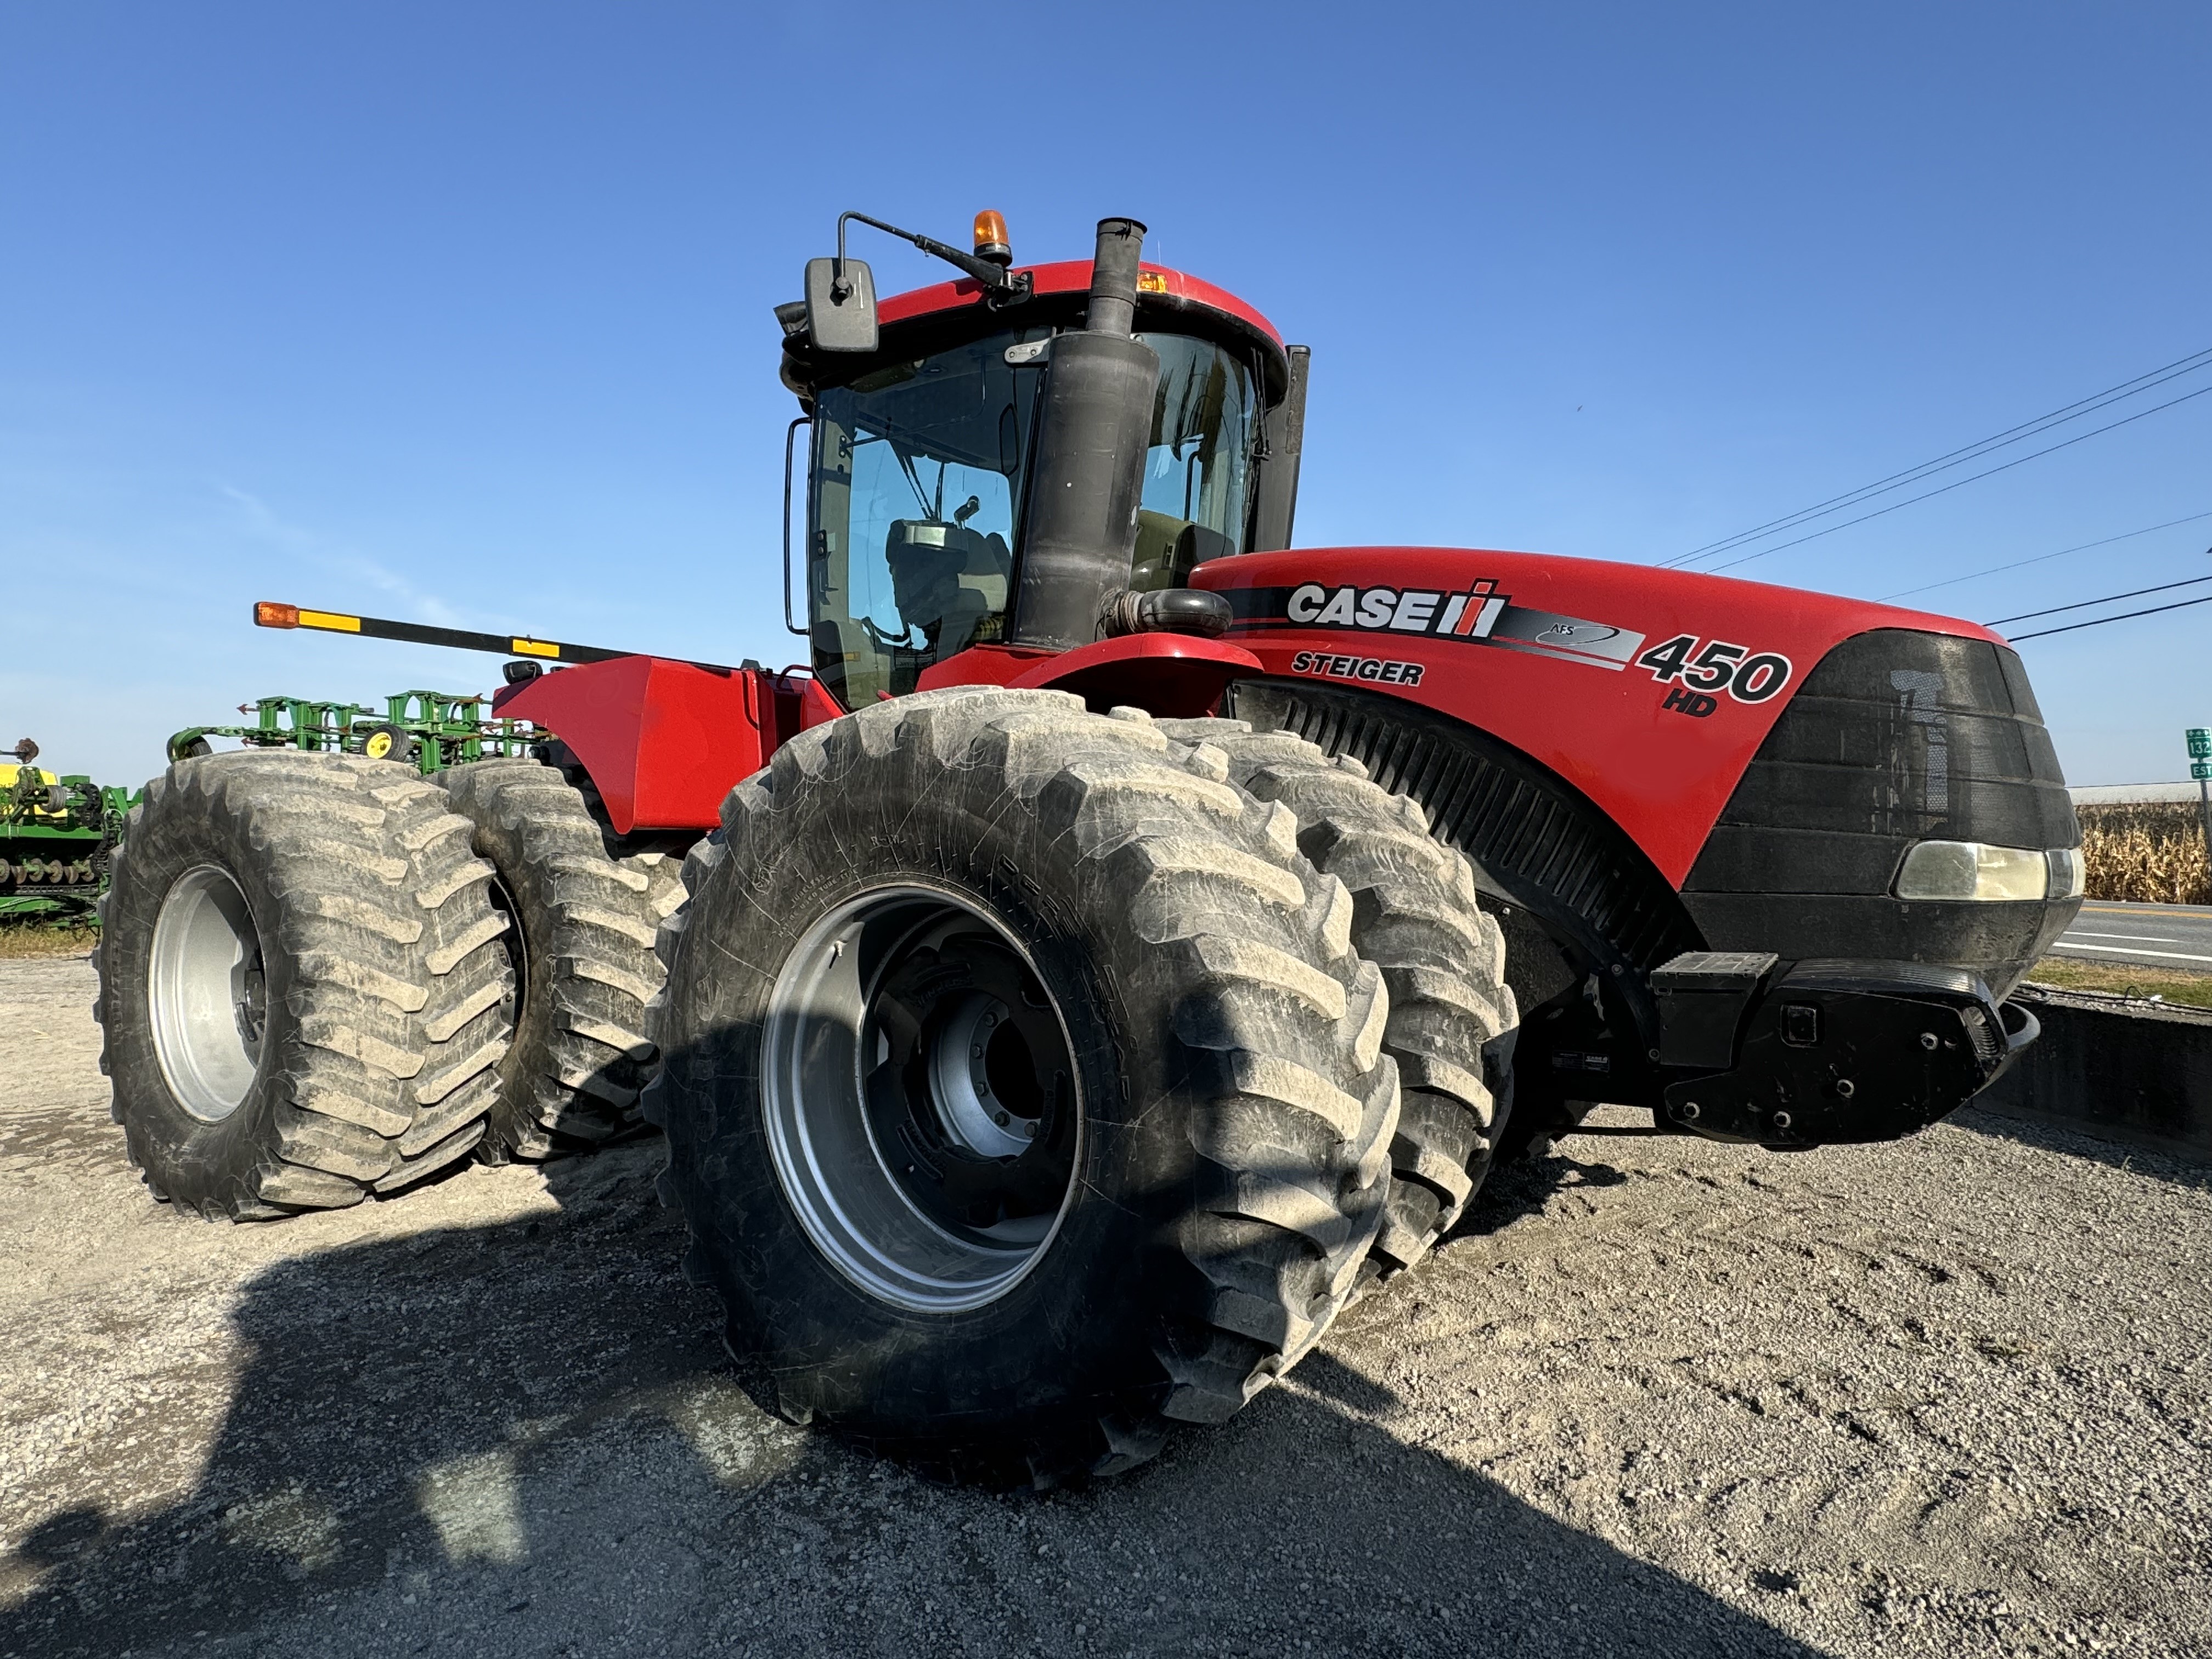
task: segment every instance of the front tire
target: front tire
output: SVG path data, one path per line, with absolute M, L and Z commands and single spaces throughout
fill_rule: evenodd
M 964 689 L 890 702 L 802 734 L 728 799 L 719 832 L 686 860 L 690 899 L 662 930 L 670 978 L 653 1027 L 665 1057 L 647 1105 L 671 1143 L 665 1188 L 691 1227 L 687 1269 L 724 1296 L 733 1351 L 762 1359 L 787 1415 L 822 1421 L 949 1478 L 1036 1485 L 1120 1471 L 1154 1454 L 1172 1421 L 1222 1421 L 1311 1347 L 1346 1300 L 1382 1216 L 1397 1074 L 1381 1047 L 1389 1001 L 1379 975 L 1350 948 L 1351 896 L 1297 854 L 1292 814 L 1187 769 L 1191 754 L 1145 720 L 1093 716 L 1065 694 Z M 1016 1028 L 1002 1057 L 986 1021 Z
M 1162 722 L 1173 738 L 1215 746 L 1227 759 L 1229 778 L 1261 799 L 1281 802 L 1297 813 L 1300 847 L 1319 871 L 1340 878 L 1354 897 L 1353 946 L 1382 971 L 1392 1000 L 1385 1049 L 1399 1062 L 1402 1112 L 1391 1150 L 1394 1177 L 1385 1218 L 1365 1272 L 1377 1284 L 1414 1266 L 1455 1226 L 1492 1166 L 1510 1102 L 1510 1036 L 1518 1026 L 1515 996 L 1504 980 L 1504 941 L 1498 921 L 1479 909 L 1472 869 L 1463 854 L 1436 840 L 1419 803 L 1382 789 L 1357 759 L 1332 757 L 1290 732 L 1257 732 L 1242 720 L 1204 719 Z
M 212 1218 L 248 1218 L 344 1206 L 409 1186 L 467 1156 L 483 1134 L 495 1066 L 508 1042 L 513 986 L 499 939 L 505 925 L 485 897 L 490 870 L 469 853 L 467 822 L 445 811 L 443 793 L 401 766 L 337 754 L 249 750 L 182 761 L 149 784 L 114 853 L 96 962 L 105 1069 L 132 1159 L 155 1194 Z

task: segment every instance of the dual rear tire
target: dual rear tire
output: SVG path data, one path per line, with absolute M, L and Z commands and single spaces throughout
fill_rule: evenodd
M 674 860 L 615 855 L 585 799 L 555 767 L 499 760 L 455 769 L 434 783 L 393 761 L 277 750 L 187 758 L 151 783 L 118 849 L 96 963 L 114 1114 L 152 1189 L 205 1215 L 250 1218 L 347 1205 L 400 1190 L 471 1157 L 494 1164 L 586 1150 L 638 1125 L 637 1098 L 653 1059 L 643 1010 L 661 981 L 653 932 L 681 890 Z
M 680 894 L 675 861 L 658 856 L 618 858 L 585 795 L 554 766 L 524 759 L 483 761 L 452 769 L 441 775 L 449 806 L 472 825 L 471 848 L 493 868 L 490 900 L 514 924 L 505 937 L 520 994 L 514 1040 L 499 1066 L 497 1094 L 479 1154 L 487 1162 L 536 1161 L 590 1150 L 638 1127 L 638 1098 L 656 1054 L 645 1032 L 645 1006 L 659 988 L 662 969 L 653 949 L 657 927 Z
M 253 1218 L 348 1205 L 406 1188 L 471 1155 L 483 1138 L 512 1026 L 514 982 L 501 939 L 507 926 L 488 898 L 490 869 L 470 853 L 471 824 L 447 811 L 444 793 L 400 765 L 334 754 L 251 751 L 185 760 L 150 783 L 115 853 L 96 953 L 103 1059 L 131 1158 L 155 1194 L 210 1218 Z

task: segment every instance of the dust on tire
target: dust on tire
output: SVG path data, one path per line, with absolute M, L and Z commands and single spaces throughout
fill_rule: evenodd
M 349 1205 L 405 1188 L 467 1157 L 483 1135 L 496 1063 L 507 1048 L 513 985 L 499 938 L 507 927 L 485 896 L 491 870 L 469 852 L 469 823 L 446 811 L 444 793 L 403 766 L 335 754 L 248 750 L 182 761 L 150 782 L 117 848 L 96 962 L 105 1070 L 132 1160 L 155 1194 L 209 1216 L 247 1218 Z M 221 1112 L 188 1108 L 165 1069 L 148 974 L 164 899 L 205 871 L 220 871 L 246 905 L 266 987 L 249 1083 Z
M 1121 1470 L 1153 1454 L 1173 1421 L 1221 1421 L 1309 1349 L 1346 1303 L 1382 1218 L 1398 1082 L 1382 1046 L 1389 997 L 1379 973 L 1351 949 L 1352 896 L 1297 853 L 1291 811 L 1255 800 L 1146 720 L 1094 716 L 1065 694 L 964 689 L 890 702 L 799 735 L 727 800 L 721 830 L 688 855 L 689 901 L 661 933 L 671 976 L 653 1024 L 665 1058 L 647 1103 L 672 1147 L 664 1190 L 690 1223 L 687 1271 L 722 1292 L 733 1349 L 764 1358 L 781 1406 L 955 1478 L 1042 1483 Z M 1066 1012 L 1087 1138 L 1052 1242 L 1028 1273 L 983 1307 L 921 1320 L 864 1292 L 808 1240 L 766 1152 L 761 1034 L 780 967 L 808 924 L 853 894 L 902 882 L 938 884 L 1001 918 Z

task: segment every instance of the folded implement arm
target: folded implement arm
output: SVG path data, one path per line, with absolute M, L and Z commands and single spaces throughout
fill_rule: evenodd
M 650 653 L 440 627 L 310 609 L 279 602 L 262 601 L 255 605 L 253 621 L 258 627 L 283 629 L 304 629 L 479 652 L 548 663 L 583 664 Z M 692 665 L 722 674 L 735 672 L 726 665 L 696 662 Z

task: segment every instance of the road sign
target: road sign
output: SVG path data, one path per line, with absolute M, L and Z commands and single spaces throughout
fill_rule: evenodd
M 2212 729 L 2202 728 L 2188 728 L 2185 732 L 2188 752 L 2192 759 L 2201 760 L 2212 758 Z
M 2203 781 L 2212 780 L 2212 761 L 2197 760 L 2191 763 L 2191 775 L 2192 781 Z

